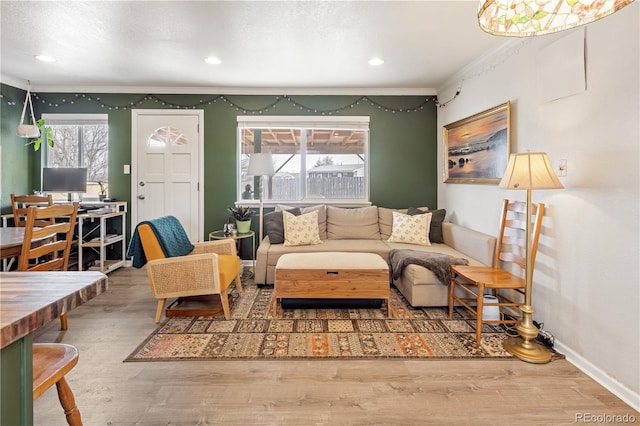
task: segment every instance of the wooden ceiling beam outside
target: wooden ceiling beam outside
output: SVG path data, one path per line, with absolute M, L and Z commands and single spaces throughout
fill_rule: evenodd
M 322 129 L 310 129 L 308 136 L 307 145 L 310 152 L 329 155 L 334 154 L 363 154 L 365 132 L 356 130 Z M 278 154 L 295 154 L 299 152 L 300 138 L 299 131 L 295 129 L 263 129 L 262 136 L 263 151 Z M 243 152 L 252 153 L 255 137 L 253 130 L 247 129 L 242 132 L 244 148 Z

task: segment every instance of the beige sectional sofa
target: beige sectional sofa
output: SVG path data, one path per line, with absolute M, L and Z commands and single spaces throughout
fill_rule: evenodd
M 407 209 L 392 209 L 374 206 L 358 208 L 346 208 L 322 205 L 296 209 L 295 213 L 302 214 L 317 211 L 318 217 L 318 228 L 321 244 L 290 246 L 281 243 L 273 244 L 270 239 L 280 242 L 282 238 L 276 225 L 270 229 L 271 220 L 265 220 L 265 227 L 268 233 L 257 249 L 255 279 L 257 284 L 273 284 L 276 264 L 281 255 L 288 253 L 328 252 L 363 252 L 378 254 L 389 263 L 389 252 L 393 249 L 407 249 L 448 254 L 455 257 L 468 259 L 470 265 L 492 265 L 496 238 L 449 222 L 431 221 L 431 233 L 441 230 L 441 234 L 433 235 L 431 239 L 442 243 L 432 242 L 430 246 L 388 241 L 393 231 L 393 212 L 407 213 Z M 448 302 L 448 283 L 444 284 L 430 270 L 418 265 L 407 265 L 398 279 L 393 280 L 394 285 L 399 289 L 412 306 L 446 306 Z M 287 206 L 278 206 L 271 215 L 282 215 L 281 210 L 292 209 Z M 439 211 L 438 217 L 444 218 L 444 211 Z M 432 219 L 437 216 L 433 212 Z

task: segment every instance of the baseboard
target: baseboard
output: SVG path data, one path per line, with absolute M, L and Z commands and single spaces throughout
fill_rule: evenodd
M 640 394 L 630 389 L 584 358 L 568 347 L 556 340 L 554 344 L 554 349 L 560 353 L 564 354 L 568 361 L 593 379 L 622 400 L 627 404 L 637 411 L 640 411 Z

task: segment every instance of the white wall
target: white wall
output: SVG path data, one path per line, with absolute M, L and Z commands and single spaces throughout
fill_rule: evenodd
M 442 101 L 449 100 L 460 86 L 461 94 L 438 112 L 438 128 L 510 100 L 512 104 L 512 129 L 511 152 L 546 151 L 555 166 L 560 159 L 568 160 L 568 176 L 560 178 L 566 189 L 533 192 L 533 202 L 544 202 L 547 206 L 534 277 L 533 304 L 537 311 L 534 318 L 556 337 L 556 346 L 567 358 L 637 409 L 640 405 L 640 277 L 639 273 L 640 207 L 639 171 L 640 163 L 639 38 L 640 4 L 636 2 L 613 15 L 583 28 L 586 39 L 586 91 L 545 104 L 539 100 L 537 82 L 538 50 L 572 33 L 568 32 L 506 42 L 506 48 L 467 67 L 440 89 L 438 97 Z M 525 200 L 525 191 L 502 190 L 495 185 L 449 184 L 441 182 L 438 188 L 438 208 L 447 208 L 449 220 L 495 236 L 497 231 L 500 203 L 503 198 Z M 443 168 L 442 133 L 440 136 L 438 168 Z

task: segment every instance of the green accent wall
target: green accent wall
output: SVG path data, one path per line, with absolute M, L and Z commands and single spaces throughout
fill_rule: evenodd
M 12 192 L 18 194 L 25 194 L 32 191 L 31 171 L 32 167 L 33 149 L 31 145 L 26 146 L 30 139 L 21 138 L 16 135 L 16 130 L 19 123 L 26 91 L 5 85 L 1 85 L 0 114 L 1 176 L 1 202 L 2 213 L 10 213 L 10 196 Z
M 375 205 L 394 208 L 413 206 L 429 206 L 435 208 L 437 200 L 437 143 L 436 104 L 431 98 L 425 103 L 426 96 L 371 96 L 356 103 L 360 96 L 339 96 L 329 95 L 307 96 L 291 96 L 270 107 L 278 98 L 271 95 L 229 95 L 209 103 L 216 95 L 155 95 L 153 100 L 141 94 L 100 94 L 40 93 L 35 101 L 36 118 L 45 113 L 108 113 L 109 121 L 109 196 L 131 202 L 131 188 L 130 175 L 123 174 L 123 165 L 131 163 L 131 109 L 169 109 L 168 104 L 177 104 L 204 110 L 204 170 L 205 233 L 222 228 L 228 215 L 226 208 L 236 202 L 236 132 L 238 115 L 252 115 L 251 110 L 265 110 L 260 115 L 321 115 L 320 111 L 342 109 L 332 115 L 355 115 L 370 116 L 370 201 Z M 7 106 L 7 95 L 2 100 L 2 197 L 3 207 L 7 206 L 5 199 L 10 192 L 23 193 L 39 189 L 40 153 L 31 152 L 14 136 L 22 105 Z M 2 84 L 2 93 L 24 101 L 24 92 Z M 414 112 L 413 108 L 424 103 L 423 107 Z M 4 144 L 11 144 L 12 148 L 5 151 Z

